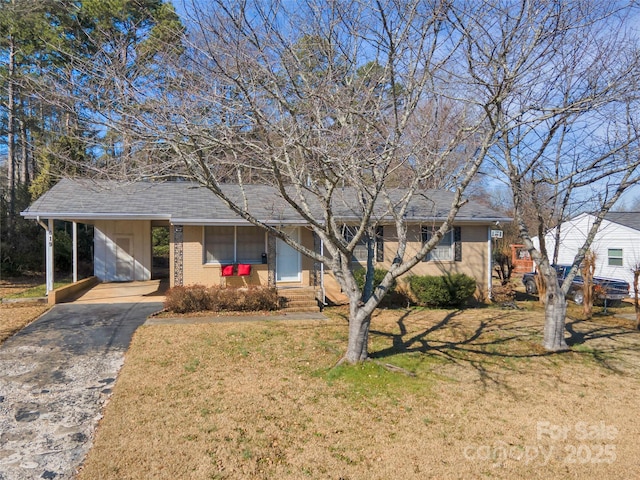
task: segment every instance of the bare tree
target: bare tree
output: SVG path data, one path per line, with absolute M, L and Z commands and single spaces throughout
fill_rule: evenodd
M 217 0 L 205 6 L 195 1 L 189 8 L 182 54 L 166 57 L 165 69 L 139 74 L 149 85 L 127 85 L 121 71 L 102 64 L 104 83 L 92 85 L 102 101 L 114 91 L 119 100 L 109 102 L 110 113 L 101 117 L 109 129 L 127 133 L 131 145 L 147 143 L 172 150 L 160 171 L 180 171 L 210 189 L 241 217 L 265 229 L 309 257 L 328 266 L 350 300 L 349 342 L 344 360 L 352 363 L 367 359 L 370 316 L 397 277 L 403 275 L 424 258 L 451 228 L 457 212 L 465 202 L 463 194 L 495 139 L 483 107 L 468 100 L 463 89 L 452 88 L 451 80 L 461 58 L 460 43 L 447 25 L 449 2 L 392 2 L 309 1 L 304 3 Z M 280 228 L 252 215 L 247 193 L 253 182 L 275 185 L 283 201 L 292 206 L 323 242 L 324 254 L 307 248 Z M 416 195 L 427 195 L 424 186 L 442 186 L 446 171 L 447 184 L 456 194 L 442 222 L 418 253 L 407 252 L 408 206 Z M 370 247 L 364 290 L 359 288 L 353 274 L 353 252 L 359 244 L 375 245 L 376 227 L 382 222 L 394 224 L 399 243 L 391 267 L 381 284 L 373 288 L 374 254 Z M 337 205 L 351 208 L 350 235 L 345 236 L 344 225 L 333 214 Z M 158 164 L 138 164 L 137 176 L 157 176 Z M 244 193 L 237 199 L 226 194 L 224 183 L 236 182 Z M 153 89 L 153 81 L 161 76 L 166 88 Z M 86 103 L 88 109 L 99 107 L 98 103 Z
M 564 337 L 566 309 L 566 294 L 604 216 L 628 187 L 637 181 L 639 160 L 638 150 L 637 107 L 638 49 L 628 34 L 630 6 L 581 1 L 535 3 L 472 2 L 464 9 L 455 11 L 459 32 L 464 36 L 468 57 L 468 68 L 475 81 L 475 89 L 491 91 L 494 99 L 488 110 L 489 121 L 496 128 L 497 146 L 491 153 L 495 167 L 510 183 L 520 235 L 546 283 L 545 302 L 546 315 L 544 345 L 549 351 L 567 349 Z M 543 236 L 551 226 L 548 219 L 565 220 L 569 211 L 579 209 L 596 211 L 596 220 L 583 246 L 576 253 L 573 268 L 561 287 L 558 283 Z M 541 242 L 537 249 L 532 240 L 535 235 Z M 531 231 L 532 215 L 536 229 Z
M 543 238 L 549 216 L 565 203 L 573 205 L 593 184 L 602 194 L 603 214 L 635 179 L 636 138 L 632 104 L 637 55 L 624 37 L 624 11 L 586 1 L 529 3 L 425 1 L 421 0 L 360 2 L 342 0 L 293 2 L 216 0 L 185 5 L 187 32 L 179 53 L 169 44 L 162 68 L 136 69 L 135 83 L 106 61 L 90 84 L 92 93 L 78 98 L 109 129 L 127 137 L 132 159 L 145 148 L 163 152 L 158 162 L 139 161 L 126 172 L 147 178 L 180 172 L 207 187 L 241 217 L 263 228 L 311 258 L 328 266 L 350 300 L 349 339 L 345 360 L 353 363 L 366 359 L 371 314 L 396 278 L 408 272 L 444 237 L 464 202 L 463 193 L 484 163 L 510 185 L 519 232 L 547 282 L 545 347 L 552 350 L 564 348 L 564 299 L 570 280 L 560 289 L 552 274 Z M 325 255 L 306 248 L 281 229 L 252 215 L 248 194 L 230 198 L 223 185 L 235 181 L 245 193 L 252 183 L 271 183 L 324 243 Z M 407 252 L 407 215 L 411 199 L 424 194 L 425 185 L 451 189 L 456 195 L 433 236 L 415 253 Z M 377 226 L 384 221 L 394 224 L 398 240 L 390 270 L 378 287 L 373 288 L 373 246 Z M 355 247 L 364 242 L 370 246 L 364 291 L 356 285 L 351 261 Z M 349 236 L 334 215 L 336 205 L 343 202 L 348 191 L 354 221 Z M 530 232 L 524 206 L 533 206 L 538 231 Z M 533 247 L 534 234 L 542 239 L 541 249 Z

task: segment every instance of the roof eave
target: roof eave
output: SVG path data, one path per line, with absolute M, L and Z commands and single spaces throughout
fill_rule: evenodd
M 232 219 L 190 218 L 171 218 L 170 221 L 172 225 L 200 225 L 235 226 L 253 225 L 252 223 L 242 218 Z M 301 220 L 265 220 L 259 219 L 258 221 L 270 226 L 277 226 L 281 225 L 294 226 L 305 226 L 309 224 Z
M 95 213 L 45 212 L 32 212 L 27 210 L 20 213 L 25 219 L 48 219 L 71 220 L 88 220 L 92 221 L 99 220 L 170 220 L 170 215 L 164 214 L 133 214 L 111 213 Z
M 244 219 L 178 218 L 173 218 L 168 214 L 134 214 L 112 213 L 63 212 L 31 211 L 27 210 L 20 213 L 26 219 L 35 219 L 42 218 L 46 219 L 77 220 L 167 220 L 176 225 L 250 225 L 251 223 Z M 509 223 L 514 220 L 509 217 L 456 217 L 454 221 L 457 224 L 487 224 L 499 222 Z M 265 219 L 260 221 L 267 225 L 274 226 L 282 225 L 295 226 L 304 226 L 308 224 L 300 219 L 281 220 L 277 219 Z M 442 222 L 446 217 L 409 217 L 405 219 L 409 223 Z M 354 216 L 342 216 L 335 219 L 341 222 L 359 222 L 362 218 Z M 386 222 L 393 222 L 393 217 L 385 217 L 380 220 Z
M 455 224 L 489 224 L 498 222 L 505 223 L 509 223 L 513 221 L 513 218 L 507 217 L 457 217 L 453 220 Z M 446 220 L 446 217 L 437 217 L 409 217 L 405 218 L 406 222 L 412 224 L 431 222 L 442 222 Z M 343 222 L 360 222 L 361 217 L 352 216 L 350 217 L 336 217 L 336 220 Z M 392 222 L 394 221 L 393 217 L 384 217 L 379 220 L 382 222 Z

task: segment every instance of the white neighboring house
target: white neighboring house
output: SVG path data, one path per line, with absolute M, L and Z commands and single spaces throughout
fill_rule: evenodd
M 609 278 L 623 279 L 630 283 L 633 292 L 633 270 L 636 265 L 640 265 L 640 212 L 610 212 L 606 216 L 601 225 L 590 248 L 596 255 L 596 263 L 595 276 Z M 583 245 L 589 231 L 595 220 L 595 215 L 584 213 L 562 224 L 560 234 L 560 246 L 557 264 L 572 264 L 579 248 Z M 556 229 L 553 229 L 545 235 L 549 256 L 553 255 L 555 241 Z

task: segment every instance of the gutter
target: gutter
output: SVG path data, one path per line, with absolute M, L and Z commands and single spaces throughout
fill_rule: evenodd
M 469 224 L 485 225 L 485 224 L 490 223 L 494 224 L 497 222 L 511 223 L 514 218 L 506 217 L 457 217 L 454 218 L 454 225 Z M 407 224 L 417 224 L 431 222 L 440 223 L 445 221 L 447 217 L 440 217 L 433 216 L 429 217 L 406 217 L 405 220 Z M 354 216 L 349 216 L 347 217 L 335 217 L 336 221 L 357 223 L 361 221 L 362 217 Z M 379 219 L 382 222 L 388 221 L 390 225 L 393 224 L 393 218 L 386 216 Z M 385 226 L 387 223 L 380 223 Z
M 88 213 L 90 212 L 82 213 L 48 212 L 34 212 L 24 211 L 19 214 L 27 219 L 49 218 L 63 220 L 85 220 L 89 221 L 100 220 L 169 220 L 171 219 L 170 215 L 162 214 L 110 214 Z
M 242 226 L 246 225 L 249 226 L 253 225 L 252 223 L 239 217 L 236 219 L 213 219 L 209 218 L 205 219 L 198 219 L 190 218 L 186 219 L 180 218 L 169 218 L 171 224 L 178 225 L 196 225 L 200 226 L 203 225 L 232 226 Z M 287 225 L 288 226 L 306 226 L 309 224 L 300 220 L 259 220 L 266 225 L 271 226 Z
M 75 212 L 32 212 L 25 210 L 19 214 L 26 219 L 33 219 L 40 222 L 38 218 L 51 218 L 63 220 L 84 220 L 88 221 L 103 220 L 168 220 L 171 224 L 184 225 L 225 225 L 229 226 L 246 225 L 253 225 L 244 219 L 178 218 L 173 218 L 171 214 L 138 214 Z M 501 222 L 510 223 L 514 219 L 507 217 L 482 217 L 472 218 L 456 217 L 454 223 L 458 225 L 463 224 L 481 224 Z M 273 220 L 260 220 L 265 224 L 269 226 L 285 225 L 290 226 L 307 226 L 307 222 L 299 219 L 288 220 L 271 219 Z M 444 222 L 445 217 L 431 217 L 412 217 L 404 219 L 410 224 L 417 224 L 431 222 Z M 336 221 L 358 223 L 362 217 L 352 216 L 336 217 Z M 393 218 L 384 216 L 381 220 L 387 220 L 392 224 Z

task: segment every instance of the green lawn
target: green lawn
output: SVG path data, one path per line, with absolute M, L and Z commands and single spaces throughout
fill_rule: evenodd
M 42 297 L 46 296 L 46 283 L 40 284 L 18 293 L 8 295 L 4 298 L 10 299 L 21 298 L 35 298 Z M 68 279 L 66 280 L 62 280 L 54 283 L 54 290 L 63 286 L 71 284 L 73 282 Z

